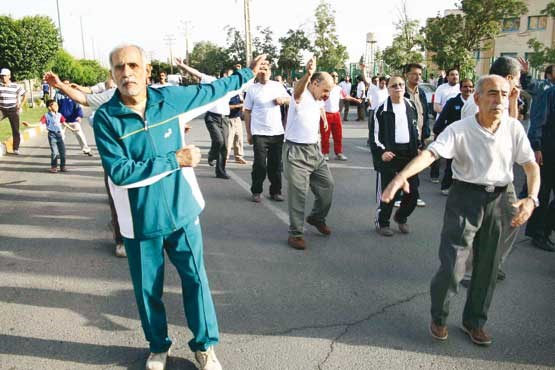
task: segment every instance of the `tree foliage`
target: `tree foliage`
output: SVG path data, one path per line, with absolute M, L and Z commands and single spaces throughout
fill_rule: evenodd
M 15 79 L 28 79 L 41 76 L 50 60 L 52 60 L 59 48 L 60 42 L 58 31 L 53 22 L 49 17 L 43 16 L 29 16 L 16 20 L 7 16 L 0 16 L 0 64 L 1 66 L 10 68 Z
M 302 57 L 302 52 L 313 50 L 310 41 L 303 30 L 298 29 L 296 30 L 289 29 L 286 35 L 278 40 L 281 45 L 278 63 L 279 67 L 290 74 L 293 71 L 298 70 L 302 67 L 301 63 L 303 62 Z
M 457 6 L 463 14 L 453 14 L 443 17 L 437 17 L 429 20 L 426 26 L 422 31 L 425 35 L 425 49 L 435 53 L 432 59 L 441 68 L 446 69 L 452 67 L 456 67 L 464 71 L 472 69 L 474 65 L 473 51 L 480 49 L 483 42 L 487 48 L 487 41 L 495 38 L 501 31 L 501 23 L 503 19 L 514 17 L 524 14 L 527 10 L 525 2 L 521 0 L 464 0 Z
M 397 32 L 390 47 L 385 48 L 381 56 L 386 64 L 394 71 L 401 72 L 406 64 L 411 63 L 419 63 L 423 61 L 422 48 L 424 40 L 420 32 L 420 23 L 416 20 L 411 20 L 408 15 L 405 2 L 403 2 L 400 11 L 400 15 L 396 25 Z
M 336 32 L 335 17 L 335 12 L 329 3 L 324 0 L 322 0 L 317 7 L 315 11 L 315 31 L 314 50 L 319 69 L 324 70 L 328 70 L 343 69 L 348 57 L 347 48 L 339 42 Z
M 190 62 L 191 66 L 208 75 L 219 76 L 220 72 L 225 68 L 228 68 L 232 66 L 232 61 L 229 59 L 227 50 L 209 41 L 201 41 L 194 46 L 190 56 Z
M 226 27 L 227 31 L 227 45 L 226 52 L 230 60 L 235 64 L 239 63 L 243 66 L 247 65 L 246 64 L 246 54 L 245 56 L 246 43 L 241 32 L 233 27 Z
M 109 72 L 106 68 L 103 68 L 96 60 L 77 60 L 63 49 L 61 48 L 50 62 L 46 69 L 51 70 L 60 76 L 61 79 L 67 79 L 78 84 L 85 86 L 90 86 L 107 79 Z
M 550 46 L 545 45 L 536 39 L 534 37 L 528 41 L 528 45 L 534 52 L 530 54 L 530 56 L 528 60 L 531 66 L 535 68 L 540 68 L 547 63 L 551 63 L 555 62 L 555 48 Z M 550 17 L 555 17 L 555 1 L 551 1 L 551 2 L 547 4 L 546 8 L 541 11 L 541 13 Z
M 273 31 L 268 27 L 264 28 L 260 27 L 257 27 L 258 34 L 254 37 L 253 42 L 253 56 L 255 56 L 263 54 L 267 54 L 267 59 L 271 62 L 276 62 L 278 59 L 278 55 L 277 48 L 273 40 Z

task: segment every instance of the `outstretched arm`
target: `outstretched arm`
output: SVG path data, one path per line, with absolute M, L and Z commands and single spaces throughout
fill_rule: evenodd
M 64 84 L 60 79 L 57 74 L 51 71 L 46 72 L 43 78 L 49 85 L 63 92 L 67 96 L 76 102 L 83 105 L 88 106 L 85 94 L 82 92 L 73 88 L 69 85 Z
M 311 57 L 307 63 L 306 68 L 307 73 L 298 81 L 295 87 L 294 94 L 295 103 L 299 103 L 302 95 L 306 89 L 310 80 L 312 76 L 316 70 L 316 61 L 314 57 Z
M 186 73 L 191 75 L 199 79 L 199 80 L 202 78 L 203 74 L 204 73 L 202 73 L 196 69 L 185 64 L 181 58 L 175 58 L 175 60 L 177 67 Z

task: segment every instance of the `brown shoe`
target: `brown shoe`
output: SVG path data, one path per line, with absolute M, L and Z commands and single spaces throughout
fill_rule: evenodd
M 397 220 L 397 213 L 396 213 L 393 218 L 395 222 L 396 222 L 401 233 L 406 234 L 410 233 L 410 229 L 407 223 L 402 223 Z
M 251 195 L 251 200 L 256 203 L 260 203 L 261 201 L 261 194 L 259 193 L 255 193 Z
M 57 167 L 51 167 L 49 171 L 52 173 L 56 173 L 58 172 Z
M 65 166 L 60 168 L 60 172 L 68 172 L 67 166 L 66 168 Z
M 248 164 L 248 162 L 244 159 L 240 157 L 236 157 L 235 160 L 236 163 L 241 164 Z
M 487 346 L 491 344 L 492 342 L 492 338 L 482 329 L 484 328 L 471 328 L 466 325 L 463 323 L 461 327 L 461 330 L 468 335 L 473 343 L 477 345 L 483 346 Z
M 448 330 L 447 326 L 441 326 L 436 324 L 432 321 L 429 328 L 431 336 L 435 339 L 437 340 L 444 341 L 448 338 Z
M 290 236 L 288 239 L 288 245 L 295 249 L 300 250 L 305 250 L 306 248 L 306 244 L 303 238 L 301 237 L 296 237 Z
M 306 218 L 306 222 L 311 225 L 317 228 L 317 229 L 321 234 L 325 235 L 329 235 L 331 234 L 331 230 L 326 224 L 324 221 L 319 221 L 314 218 L 315 217 L 309 216 Z
M 391 228 L 387 226 L 382 226 L 384 227 L 376 227 L 376 232 L 381 235 L 383 236 L 390 237 L 394 235 L 393 229 L 392 231 Z

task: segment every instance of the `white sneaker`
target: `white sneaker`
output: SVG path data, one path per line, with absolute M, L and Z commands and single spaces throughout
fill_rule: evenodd
M 13 150 L 12 154 L 17 155 L 21 154 L 19 153 L 21 152 L 17 149 L 15 150 Z
M 399 200 L 394 202 L 394 207 L 399 208 L 401 204 L 401 201 Z
M 328 155 L 324 155 L 324 159 L 325 161 L 329 161 L 329 156 Z
M 337 153 L 336 160 L 344 161 L 347 161 L 348 159 L 349 158 L 344 155 L 345 154 L 339 153 L 338 155 Z
M 120 257 L 124 258 L 127 257 L 126 251 L 124 245 L 121 243 L 117 243 L 115 249 L 115 253 L 116 257 Z
M 426 202 L 419 198 L 418 200 L 417 198 L 417 206 L 420 207 L 424 207 L 426 206 Z
M 449 189 L 442 189 L 441 192 L 442 195 L 448 196 L 449 194 Z
M 165 352 L 159 353 L 150 353 L 150 354 L 147 360 L 145 369 L 148 370 L 164 370 L 166 366 L 167 357 L 169 356 L 169 351 Z
M 206 351 L 195 351 L 195 357 L 200 366 L 199 369 L 202 370 L 222 370 L 222 367 L 215 354 L 213 347 L 209 347 Z

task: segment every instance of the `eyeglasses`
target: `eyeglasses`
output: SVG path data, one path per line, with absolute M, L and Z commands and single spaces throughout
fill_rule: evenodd
M 395 83 L 397 84 L 393 84 L 387 87 L 391 88 L 402 88 L 406 85 L 403 83 Z

